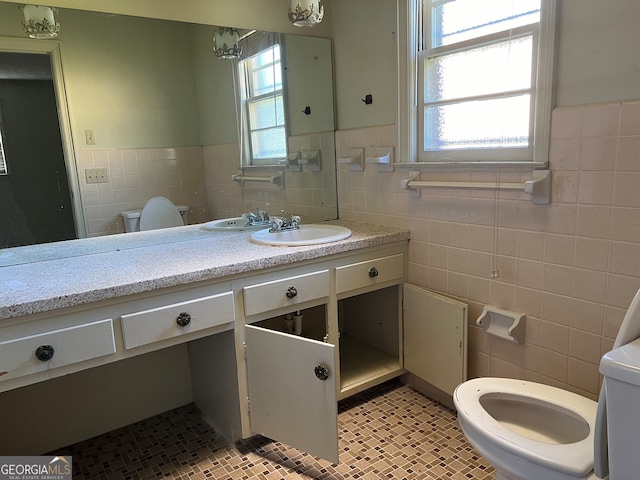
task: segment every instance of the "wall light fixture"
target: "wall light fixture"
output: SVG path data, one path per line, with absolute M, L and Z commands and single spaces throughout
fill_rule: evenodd
M 288 15 L 290 20 L 293 25 L 301 27 L 312 27 L 322 21 L 324 13 L 323 6 L 319 6 L 320 0 L 290 0 L 290 5 Z
M 213 49 L 216 56 L 220 59 L 238 59 L 242 53 L 242 48 L 239 44 L 240 37 L 240 33 L 237 28 L 227 27 L 217 27 L 214 33 L 214 45 Z
M 60 29 L 60 24 L 56 22 L 55 17 L 56 10 L 51 7 L 31 5 L 22 5 L 18 8 L 21 8 L 24 16 L 23 25 L 24 30 L 30 38 L 39 39 L 50 39 L 58 36 Z

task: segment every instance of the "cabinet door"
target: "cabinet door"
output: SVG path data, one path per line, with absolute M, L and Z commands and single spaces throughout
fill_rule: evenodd
M 456 386 L 466 380 L 467 374 L 467 305 L 414 285 L 405 284 L 403 291 L 404 329 L 404 353 L 405 369 L 448 394 L 452 394 Z
M 252 432 L 277 440 L 338 464 L 337 400 L 335 374 L 334 345 L 249 325 L 245 327 L 246 355 L 249 395 L 249 407 Z M 328 377 L 322 380 L 323 366 L 328 373 Z

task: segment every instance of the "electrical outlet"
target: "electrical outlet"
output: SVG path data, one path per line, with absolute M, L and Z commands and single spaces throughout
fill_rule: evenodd
M 96 168 L 94 169 L 85 169 L 85 176 L 87 184 L 98 183 L 109 183 L 108 174 L 108 168 Z
M 96 145 L 96 143 L 95 130 L 91 129 L 86 129 L 85 132 L 85 139 L 86 145 Z

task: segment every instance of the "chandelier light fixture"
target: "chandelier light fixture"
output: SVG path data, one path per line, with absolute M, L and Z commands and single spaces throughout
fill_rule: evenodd
M 293 25 L 301 27 L 312 27 L 321 22 L 324 14 L 324 7 L 319 5 L 320 1 L 318 0 L 290 0 L 289 12 L 288 13 L 289 19 Z
M 214 45 L 213 50 L 218 59 L 235 59 L 239 58 L 242 52 L 242 48 L 239 44 L 240 38 L 240 33 L 237 28 L 227 27 L 217 27 L 214 33 Z
M 60 24 L 56 22 L 55 17 L 56 10 L 52 7 L 31 5 L 20 5 L 24 17 L 23 24 L 24 30 L 30 38 L 39 39 L 50 39 L 58 36 L 60 29 Z

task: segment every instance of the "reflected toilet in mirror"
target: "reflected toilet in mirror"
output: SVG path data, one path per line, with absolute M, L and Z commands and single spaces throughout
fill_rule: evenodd
M 145 205 L 143 209 L 128 210 L 121 213 L 124 220 L 126 234 L 137 231 L 144 231 L 188 225 L 188 206 L 182 205 L 175 205 L 168 199 L 162 196 L 158 196 L 150 199 Z

